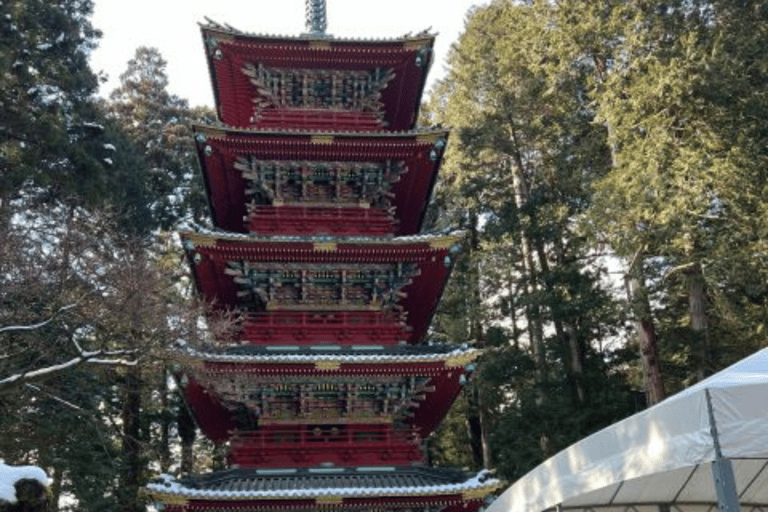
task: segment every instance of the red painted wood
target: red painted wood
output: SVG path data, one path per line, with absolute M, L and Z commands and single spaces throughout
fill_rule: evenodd
M 278 207 L 270 206 L 259 206 L 252 209 L 247 216 L 247 231 L 256 234 L 276 234 L 299 235 L 329 234 L 336 236 L 384 236 L 394 232 L 397 224 L 388 214 L 385 210 L 376 208 L 351 208 L 283 206 Z
M 419 273 L 403 290 L 395 311 L 342 309 L 302 310 L 287 308 L 248 312 L 242 325 L 242 343 L 262 346 L 369 345 L 392 347 L 405 342 L 415 344 L 423 339 L 450 270 L 449 248 L 432 248 L 427 240 L 414 238 L 407 243 L 385 241 L 386 237 L 418 234 L 446 144 L 447 132 L 402 133 L 414 127 L 434 41 L 433 36 L 393 41 L 356 41 L 263 37 L 207 26 L 202 28 L 219 119 L 235 129 L 195 127 L 197 147 L 215 227 L 235 233 L 251 233 L 260 237 L 207 239 L 189 235 L 183 236 L 198 290 L 204 298 L 221 308 L 240 307 L 235 281 L 225 271 L 228 261 L 322 264 L 414 263 Z M 399 466 L 424 463 L 421 441 L 436 427 L 460 391 L 465 368 L 447 368 L 442 360 L 427 362 L 344 362 L 328 365 L 284 361 L 269 363 L 236 359 L 218 362 L 208 359 L 187 367 L 190 375 L 183 391 L 200 427 L 210 439 L 230 442 L 229 465 L 247 468 L 281 468 L 322 466 Z M 303 408 L 296 414 L 265 413 L 262 425 L 255 410 L 239 420 L 236 402 L 227 404 L 199 382 L 217 382 L 237 388 L 217 388 L 234 401 L 275 378 L 364 377 L 379 375 L 414 377 L 420 382 L 403 425 L 371 416 L 329 417 L 324 424 L 303 424 L 313 417 Z M 391 209 L 357 206 L 354 202 L 333 204 L 286 204 L 246 206 L 246 181 L 234 165 L 238 158 L 287 161 L 380 163 L 402 160 L 407 170 L 392 187 Z M 393 70 L 394 75 L 381 92 L 381 112 L 344 111 L 345 106 L 335 109 L 280 107 L 271 104 L 257 111 L 253 102 L 259 93 L 242 69 L 253 64 L 276 69 Z M 459 495 L 408 495 L 399 490 L 392 496 L 350 498 L 323 504 L 311 499 L 231 500 L 191 500 L 184 504 L 168 504 L 166 511 L 216 511 L 355 510 L 382 509 L 405 512 L 424 507 L 438 508 L 443 512 L 477 512 L 483 501 Z M 296 398 L 284 393 L 280 406 L 308 407 L 303 390 Z M 380 243 L 356 243 L 336 237 L 383 237 Z M 343 407 L 331 400 L 320 403 L 320 416 Z M 329 235 L 328 239 L 282 240 L 277 237 Z
M 398 303 L 407 314 L 406 321 L 409 331 L 405 340 L 412 344 L 418 343 L 426 333 L 427 328 L 437 305 L 450 270 L 444 261 L 449 252 L 448 248 L 431 248 L 427 243 L 415 241 L 407 244 L 382 243 L 357 245 L 351 242 L 340 241 L 334 251 L 316 250 L 311 242 L 285 242 L 225 240 L 221 239 L 213 246 L 197 246 L 191 260 L 200 260 L 193 264 L 193 271 L 198 289 L 207 300 L 220 307 L 238 307 L 240 302 L 234 280 L 224 272 L 228 261 L 239 260 L 271 262 L 335 263 L 354 262 L 379 263 L 400 262 L 418 264 L 419 274 L 402 290 L 404 295 Z M 309 341 L 319 338 L 311 335 Z M 188 240 L 187 235 L 182 234 L 183 239 Z M 345 311 L 340 307 L 336 311 Z
M 297 225 L 288 219 L 275 223 L 273 218 L 248 219 L 245 193 L 246 181 L 233 165 L 239 157 L 253 157 L 264 160 L 291 161 L 366 162 L 403 161 L 407 170 L 393 186 L 392 204 L 396 221 L 385 233 L 400 236 L 415 234 L 419 232 L 441 160 L 448 134 L 445 130 L 420 134 L 333 134 L 332 141 L 312 141 L 313 134 L 305 132 L 289 133 L 276 133 L 239 130 L 209 130 L 196 126 L 197 133 L 205 136 L 197 142 L 198 155 L 211 207 L 214 224 L 217 228 L 233 232 L 276 233 L 282 230 L 283 234 L 296 234 Z M 344 234 L 374 235 L 378 233 L 380 226 L 372 227 L 372 215 L 382 215 L 357 208 L 358 217 L 347 217 L 347 226 L 343 228 Z M 318 224 L 301 227 L 301 234 L 336 234 L 337 227 Z M 294 206 L 274 207 L 276 216 Z M 437 139 L 443 140 L 437 148 L 435 144 Z
M 331 370 L 318 368 L 312 363 L 247 363 L 206 361 L 204 365 L 204 371 L 208 378 L 216 378 L 227 379 L 229 375 L 300 376 L 310 380 L 313 376 L 394 375 L 429 377 L 423 399 L 415 401 L 417 405 L 412 410 L 412 416 L 405 422 L 410 426 L 423 438 L 429 435 L 442 420 L 461 390 L 462 375 L 466 377 L 466 370 L 462 367 L 446 367 L 442 361 L 430 362 L 396 363 L 341 363 L 338 368 Z M 212 439 L 220 440 L 228 437 L 230 432 L 236 430 L 236 424 L 228 417 L 232 414 L 210 394 L 206 393 L 194 379 L 190 377 L 190 383 L 186 391 L 187 399 L 194 411 L 201 416 L 200 426 L 204 433 Z M 380 425 L 360 427 L 352 422 L 342 428 L 385 428 Z M 295 425 L 281 428 L 306 428 Z M 265 444 L 262 439 L 258 437 L 258 443 Z M 273 425 L 260 428 L 273 428 Z M 339 425 L 345 424 L 340 420 Z
M 423 462 L 423 456 L 420 445 L 421 439 L 414 431 L 396 430 L 390 425 L 327 425 L 318 426 L 266 427 L 256 432 L 238 433 L 230 441 L 229 463 L 238 467 L 251 468 L 311 467 L 330 463 L 342 467 L 388 465 L 407 465 Z
M 378 311 L 319 311 L 307 312 L 276 311 L 251 314 L 246 318 L 243 328 L 243 338 L 254 345 L 372 345 L 395 346 L 408 339 L 408 329 L 405 323 L 395 316 Z
M 191 409 L 202 432 L 210 439 L 215 442 L 221 442 L 227 440 L 237 425 L 231 417 L 231 413 L 213 396 L 203 387 L 193 379 L 189 379 L 188 383 L 184 386 L 184 392 L 187 404 Z
M 307 40 L 288 38 L 275 38 L 235 33 L 202 27 L 203 39 L 216 42 L 207 46 L 207 55 L 219 118 L 225 124 L 237 127 L 283 128 L 323 130 L 379 130 L 383 128 L 394 131 L 408 130 L 414 126 L 431 58 L 434 36 L 428 36 L 418 40 L 401 41 L 356 41 L 330 40 L 319 49 Z M 375 68 L 394 69 L 395 75 L 382 92 L 381 100 L 385 104 L 383 123 L 378 123 L 374 114 L 343 115 L 336 111 L 317 112 L 311 109 L 270 111 L 260 119 L 253 118 L 256 89 L 242 70 L 248 64 L 279 68 L 304 68 L 350 70 L 367 70 Z

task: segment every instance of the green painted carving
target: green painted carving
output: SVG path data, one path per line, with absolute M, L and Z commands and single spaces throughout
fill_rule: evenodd
M 302 69 L 274 68 L 248 63 L 242 70 L 248 77 L 257 90 L 258 96 L 254 101 L 257 113 L 264 108 L 315 108 L 359 112 L 370 112 L 382 115 L 383 107 L 380 95 L 394 75 L 394 70 L 379 68 L 363 70 Z
M 398 300 L 403 296 L 402 289 L 409 284 L 418 273 L 418 265 L 411 263 L 374 264 L 330 264 L 230 261 L 225 272 L 232 277 L 238 286 L 238 294 L 243 304 L 260 311 L 269 308 L 292 309 L 317 309 L 330 308 L 398 310 Z
M 251 157 L 240 157 L 233 166 L 241 172 L 247 183 L 245 192 L 248 200 L 253 204 L 260 205 L 283 204 L 328 205 L 340 206 L 349 205 L 363 205 L 386 209 L 391 207 L 392 185 L 399 180 L 406 168 L 404 162 L 388 160 L 382 163 L 349 162 L 287 161 L 266 161 Z

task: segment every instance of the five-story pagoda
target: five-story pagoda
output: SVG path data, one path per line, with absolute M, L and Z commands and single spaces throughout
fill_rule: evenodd
M 195 127 L 195 137 L 216 232 L 186 232 L 181 235 L 199 293 L 218 308 L 236 308 L 244 313 L 240 343 L 203 349 L 182 348 L 173 354 L 183 369 L 184 393 L 202 432 L 212 440 L 229 444 L 229 470 L 178 479 L 165 476 L 145 488 L 152 499 L 169 511 L 358 510 L 475 512 L 499 483 L 485 475 L 425 466 L 422 441 L 437 426 L 458 394 L 478 353 L 472 348 L 425 344 L 425 334 L 458 250 L 459 234 L 419 234 L 448 135 L 447 131 L 414 129 L 434 41 L 430 33 L 390 40 L 341 40 L 325 34 L 325 0 L 307 0 L 307 34 L 293 38 L 247 34 L 211 23 L 201 26 L 221 125 Z

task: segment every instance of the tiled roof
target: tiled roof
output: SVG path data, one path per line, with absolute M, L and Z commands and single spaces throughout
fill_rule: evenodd
M 245 135 L 284 136 L 308 136 L 331 135 L 343 138 L 372 138 L 376 139 L 387 138 L 391 139 L 435 136 L 433 137 L 447 136 L 449 130 L 440 126 L 418 126 L 408 130 L 401 130 L 397 131 L 387 130 L 374 131 L 366 130 L 356 130 L 308 129 L 300 127 L 294 128 L 263 128 L 233 127 L 220 122 L 205 124 L 193 124 L 192 127 L 195 133 L 201 133 L 211 137 L 222 137 L 228 135 L 235 136 L 239 134 Z
M 245 345 L 228 347 L 222 352 L 229 355 L 244 355 L 248 356 L 267 355 L 310 355 L 314 356 L 321 355 L 356 355 L 413 356 L 425 356 L 450 353 L 468 348 L 466 344 L 459 345 L 451 344 L 434 344 L 430 345 L 406 345 L 387 347 L 370 345 L 348 346 L 329 346 L 325 345 L 288 347 L 282 346 L 265 346 Z
M 445 495 L 458 494 L 482 490 L 492 491 L 499 487 L 500 482 L 485 471 L 473 476 L 453 468 L 409 467 L 341 468 L 329 467 L 278 469 L 234 469 L 177 480 L 167 474 L 146 486 L 146 490 L 160 499 L 164 497 L 181 497 L 191 499 L 313 499 L 329 496 L 349 498 Z
M 215 230 L 200 229 L 196 231 L 180 231 L 182 238 L 193 242 L 205 240 L 212 242 L 216 240 L 244 242 L 281 242 L 285 243 L 298 242 L 316 243 L 331 242 L 341 244 L 367 245 L 386 244 L 396 245 L 401 244 L 426 243 L 441 242 L 447 246 L 458 242 L 463 238 L 465 231 L 457 230 L 446 234 L 428 233 L 395 237 L 388 236 L 378 237 L 315 235 L 304 236 L 300 235 L 256 235 Z
M 427 29 L 415 35 L 407 34 L 400 37 L 390 38 L 338 38 L 328 34 L 324 34 L 321 36 L 310 34 L 303 34 L 299 36 L 293 35 L 265 34 L 242 31 L 229 25 L 218 23 L 210 19 L 206 18 L 206 23 L 200 23 L 201 28 L 207 30 L 215 31 L 236 36 L 264 39 L 285 40 L 303 41 L 308 40 L 318 40 L 344 43 L 348 42 L 355 43 L 384 43 L 417 41 L 426 40 L 430 41 L 434 40 L 436 34 L 431 32 Z
M 318 346 L 316 350 L 311 347 L 284 347 L 244 346 L 232 347 L 220 352 L 208 352 L 185 348 L 173 353 L 183 356 L 217 362 L 252 363 L 315 363 L 319 361 L 335 361 L 341 363 L 419 363 L 443 361 L 455 361 L 468 362 L 477 358 L 480 354 L 479 350 L 451 345 L 430 346 L 368 347 L 343 346 L 335 350 L 327 346 Z

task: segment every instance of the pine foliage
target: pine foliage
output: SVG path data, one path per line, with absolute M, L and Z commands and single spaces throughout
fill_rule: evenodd
M 458 224 L 470 232 L 465 262 L 457 266 L 435 322 L 435 330 L 446 339 L 476 338 L 490 347 L 469 392 L 480 411 L 464 414 L 482 417 L 488 455 L 475 462 L 495 467 L 512 480 L 568 444 L 642 407 L 646 398 L 651 402 L 692 383 L 766 344 L 766 205 L 765 83 L 768 60 L 756 50 L 765 37 L 765 6 L 760 2 L 610 0 L 606 2 L 533 0 L 522 2 L 497 0 L 469 12 L 464 33 L 451 50 L 448 76 L 434 88 L 425 112 L 430 122 L 452 126 L 453 132 L 435 202 L 434 225 Z

